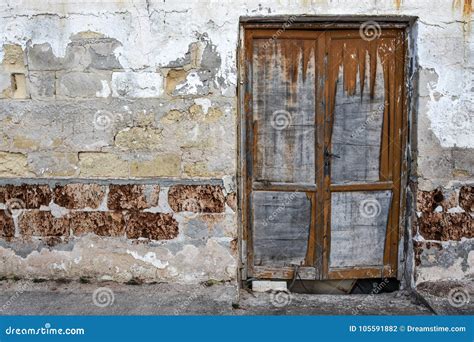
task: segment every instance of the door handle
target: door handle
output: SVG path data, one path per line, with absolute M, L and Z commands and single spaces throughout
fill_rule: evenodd
M 326 147 L 324 154 L 325 158 L 340 158 L 340 156 L 335 154 L 330 153 Z

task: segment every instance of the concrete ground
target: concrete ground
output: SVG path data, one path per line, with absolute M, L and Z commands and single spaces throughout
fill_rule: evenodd
M 474 306 L 472 301 L 458 308 L 450 305 L 444 293 L 438 297 L 427 289 L 422 298 L 401 291 L 397 292 L 373 295 L 319 295 L 276 293 L 254 293 L 243 290 L 238 291 L 235 286 L 228 284 L 206 284 L 198 285 L 156 284 L 129 285 L 110 282 L 92 283 L 53 281 L 40 282 L 4 280 L 0 282 L 0 315 L 178 315 L 182 314 L 201 315 L 335 315 L 429 315 L 434 314 L 428 307 L 432 307 L 438 314 L 474 314 Z

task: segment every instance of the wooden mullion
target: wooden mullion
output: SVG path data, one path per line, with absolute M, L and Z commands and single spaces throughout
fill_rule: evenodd
M 323 154 L 325 149 L 330 149 L 331 145 L 331 141 L 333 118 L 333 114 L 335 103 L 335 81 L 332 76 L 334 65 L 332 64 L 337 57 L 331 55 L 331 38 L 332 32 L 330 31 L 325 33 L 325 55 L 326 60 L 324 68 L 326 82 L 324 86 L 324 97 L 326 100 L 324 107 L 324 119 L 322 120 L 324 128 L 324 135 Z M 321 279 L 328 279 L 330 248 L 330 239 L 331 231 L 330 226 L 331 196 L 330 187 L 331 183 L 330 174 L 330 166 L 326 164 L 326 161 L 323 155 L 323 165 L 321 195 L 322 199 L 322 232 L 321 275 Z M 335 62 L 339 64 L 340 60 Z
M 244 74 L 244 110 L 245 138 L 245 155 L 243 159 L 244 165 L 245 184 L 243 197 L 245 200 L 243 208 L 243 224 L 245 228 L 245 234 L 247 250 L 247 270 L 248 276 L 252 277 L 254 261 L 253 255 L 252 212 L 253 214 L 251 197 L 252 187 L 253 162 L 254 154 L 253 148 L 254 144 L 253 112 L 251 74 L 252 66 L 253 44 L 253 31 L 245 30 L 244 37 Z
M 315 150 L 316 156 L 316 172 L 315 176 L 318 189 L 314 208 L 316 236 L 315 237 L 315 250 L 313 262 L 317 270 L 317 279 L 324 279 L 324 266 L 323 268 L 324 258 L 323 254 L 324 248 L 324 242 L 325 220 L 324 216 L 325 200 L 324 158 L 325 138 L 325 121 L 327 100 L 326 96 L 327 64 L 327 56 L 326 33 L 322 33 L 318 37 L 317 49 L 316 98 L 315 118 L 316 146 Z
M 399 38 L 396 40 L 395 55 L 395 71 L 397 75 L 396 83 L 397 95 L 400 98 L 395 99 L 396 104 L 395 108 L 396 116 L 394 124 L 394 154 L 393 175 L 396 182 L 393 191 L 393 214 L 391 235 L 391 242 L 389 248 L 389 264 L 396 270 L 398 262 L 398 251 L 399 233 L 400 219 L 402 183 L 402 164 L 404 148 L 404 133 L 406 129 L 404 121 L 406 106 L 404 105 L 405 101 L 405 96 L 403 87 L 405 78 L 404 57 L 406 52 L 405 45 L 404 32 L 400 32 Z M 396 72 L 399 69 L 400 73 Z
M 317 190 L 317 184 L 301 183 L 293 183 L 271 182 L 262 182 L 254 181 L 253 184 L 252 189 L 258 191 L 280 191 L 303 192 L 313 192 Z
M 343 268 L 331 268 L 328 273 L 328 279 L 332 280 L 353 279 L 374 278 L 378 278 L 382 277 L 383 273 L 383 267 L 377 267 L 365 267 Z
M 306 255 L 305 260 L 305 266 L 315 267 L 315 263 L 314 263 L 316 252 L 316 199 L 317 197 L 315 192 L 307 193 L 307 195 L 311 202 L 311 217 L 309 233 Z
M 254 271 L 253 276 L 260 279 L 293 279 L 295 275 L 295 267 L 276 267 L 258 266 L 254 266 Z M 302 266 L 298 268 L 298 277 L 305 280 L 314 280 L 316 277 L 316 267 L 308 267 Z
M 370 191 L 393 190 L 393 182 L 389 181 L 385 182 L 363 183 L 340 184 L 332 184 L 330 188 L 332 192 L 337 192 L 360 191 Z

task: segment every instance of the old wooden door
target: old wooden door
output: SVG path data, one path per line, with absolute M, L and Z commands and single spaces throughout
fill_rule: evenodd
M 248 278 L 286 279 L 294 277 L 296 272 L 301 279 L 349 279 L 388 276 L 396 276 L 400 205 L 400 187 L 404 102 L 404 32 L 400 29 L 383 29 L 374 37 L 363 36 L 361 31 L 353 29 L 334 30 L 262 28 L 255 26 L 245 28 L 241 103 L 242 119 L 242 165 L 243 187 L 242 205 L 247 271 Z

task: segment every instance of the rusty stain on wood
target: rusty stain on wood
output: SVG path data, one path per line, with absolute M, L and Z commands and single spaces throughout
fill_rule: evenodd
M 462 8 L 462 12 L 464 19 L 469 20 L 471 16 L 472 12 L 472 0 L 464 0 Z M 452 6 L 454 8 L 452 9 L 459 8 L 461 4 L 461 0 L 453 0 Z
M 472 11 L 472 0 L 464 0 L 463 13 L 464 16 L 470 18 Z

